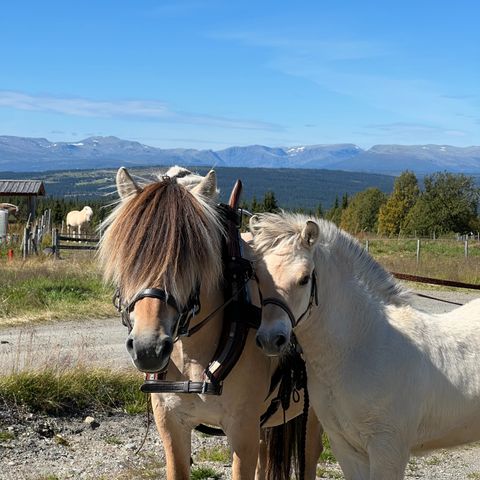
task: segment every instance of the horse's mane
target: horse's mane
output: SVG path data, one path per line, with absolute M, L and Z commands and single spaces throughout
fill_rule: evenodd
M 388 304 L 402 305 L 406 303 L 409 294 L 396 282 L 393 276 L 368 254 L 358 241 L 346 232 L 340 229 L 332 222 L 322 219 L 309 217 L 304 215 L 283 212 L 279 214 L 260 214 L 255 225 L 254 243 L 256 251 L 261 254 L 286 245 L 290 245 L 294 248 L 300 248 L 301 233 L 307 221 L 313 221 L 320 226 L 320 238 L 317 244 L 317 250 L 325 249 L 341 257 L 347 264 L 351 270 L 353 276 L 373 295 Z
M 190 191 L 175 179 L 164 175 L 159 181 L 144 186 L 138 194 L 129 196 L 120 203 L 103 223 L 102 228 L 105 232 L 100 242 L 98 256 L 103 266 L 105 278 L 120 287 L 122 296 L 126 299 L 131 299 L 139 290 L 149 287 L 162 288 L 174 296 L 179 303 L 184 304 L 194 287 L 199 284 L 208 291 L 218 283 L 222 272 L 221 256 L 221 242 L 222 228 L 213 203 L 201 195 Z

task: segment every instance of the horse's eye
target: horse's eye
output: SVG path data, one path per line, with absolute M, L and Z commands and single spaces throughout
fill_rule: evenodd
M 310 280 L 310 276 L 308 274 L 300 279 L 298 283 L 300 286 L 304 286 L 308 284 Z

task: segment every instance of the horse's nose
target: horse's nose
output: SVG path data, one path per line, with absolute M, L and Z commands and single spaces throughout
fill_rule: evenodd
M 136 367 L 140 370 L 146 372 L 157 372 L 163 369 L 167 364 L 173 349 L 173 339 L 167 335 L 160 338 L 158 336 L 148 337 L 140 337 L 130 334 L 126 341 L 126 348 L 132 359 Z
M 284 333 L 278 332 L 270 335 L 264 332 L 258 331 L 256 337 L 256 343 L 259 348 L 262 349 L 265 354 L 269 356 L 277 356 L 283 353 L 288 343 L 288 338 Z

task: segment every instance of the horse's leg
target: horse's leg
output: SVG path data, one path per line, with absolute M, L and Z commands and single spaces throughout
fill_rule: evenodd
M 190 476 L 191 440 L 191 428 L 182 424 L 174 413 L 163 408 L 160 402 L 156 401 L 152 395 L 152 405 L 157 429 L 160 435 L 166 456 L 167 480 L 189 480 Z
M 316 470 L 318 461 L 323 449 L 322 436 L 323 432 L 323 428 L 318 419 L 312 407 L 309 408 L 306 433 L 305 456 L 305 480 L 315 480 L 316 476 Z
M 235 420 L 224 428 L 233 452 L 232 473 L 232 480 L 253 480 L 255 476 L 255 472 L 259 453 L 259 443 L 260 435 L 259 416 L 256 415 L 251 418 L 243 416 L 244 412 L 236 412 Z
M 266 469 L 267 459 L 267 451 L 265 439 L 265 433 L 263 429 L 261 429 L 260 437 L 259 450 L 258 458 L 255 476 L 255 480 L 265 480 Z
M 410 455 L 409 450 L 391 435 L 377 435 L 369 442 L 368 449 L 370 464 L 370 475 L 369 480 L 381 480 L 385 479 L 394 480 L 403 480 L 405 475 L 405 471 Z
M 332 434 L 328 435 L 332 451 L 340 465 L 346 480 L 370 480 L 370 475 L 369 458 L 353 448 L 344 440 L 343 436 Z M 391 479 L 387 476 L 381 480 L 389 480 Z

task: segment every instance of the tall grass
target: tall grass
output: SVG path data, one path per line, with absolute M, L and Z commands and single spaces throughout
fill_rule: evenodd
M 0 376 L 0 400 L 7 405 L 14 407 L 23 407 L 31 411 L 58 415 L 88 410 L 107 411 L 114 409 L 121 409 L 131 414 L 143 412 L 146 408 L 146 396 L 138 390 L 143 381 L 142 375 L 137 372 L 125 371 L 113 372 L 109 370 L 80 368 L 72 369 L 51 368 L 40 371 L 24 371 L 9 375 Z
M 18 324 L 22 321 L 103 317 L 115 314 L 111 302 L 112 288 L 103 284 L 101 277 L 94 260 L 90 257 L 81 257 L 77 258 L 72 256 L 67 260 L 56 260 L 51 258 L 37 257 L 26 260 L 0 261 L 0 276 L 2 283 L 0 290 L 0 325 Z

